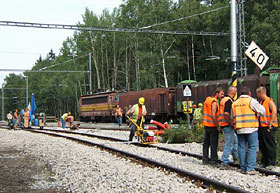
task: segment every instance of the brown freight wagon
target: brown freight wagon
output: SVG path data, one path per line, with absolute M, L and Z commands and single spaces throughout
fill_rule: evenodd
M 141 97 L 145 97 L 145 104 L 147 111 L 147 115 L 148 113 L 146 120 L 152 119 L 160 121 L 167 121 L 175 117 L 175 88 L 171 87 L 169 88 L 159 88 L 137 91 L 132 91 L 124 93 L 119 93 L 119 104 L 120 106 L 123 110 L 125 112 L 128 110 L 129 106 L 138 103 L 138 99 Z
M 194 101 L 194 104 L 203 103 L 205 100 L 207 96 L 211 96 L 213 94 L 217 87 L 222 87 L 225 91 L 225 95 L 229 86 L 231 86 L 231 79 L 222 79 L 224 80 L 208 81 L 195 82 L 193 83 L 187 84 L 191 86 L 192 96 L 188 97 L 190 101 Z M 242 86 L 246 86 L 249 87 L 252 92 L 252 97 L 256 98 L 256 89 L 261 85 L 265 86 L 269 91 L 269 77 L 267 76 L 262 76 L 259 80 L 256 74 L 252 75 L 250 75 L 238 78 L 238 96 L 240 96 L 240 90 Z M 183 95 L 183 89 L 184 85 L 187 85 L 184 83 L 179 83 L 176 88 L 176 99 L 177 109 L 176 107 L 177 112 L 176 113 L 178 117 L 184 117 L 183 108 L 183 102 L 186 101 L 187 97 Z

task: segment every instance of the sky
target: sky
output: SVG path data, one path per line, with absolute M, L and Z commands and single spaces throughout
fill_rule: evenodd
M 100 15 L 106 7 L 111 13 L 114 8 L 119 6 L 122 2 L 122 0 L 9 0 L 7 1 L 2 1 L 0 8 L 0 21 L 32 22 L 36 23 L 65 24 L 75 25 L 78 21 L 82 21 L 82 14 L 84 14 L 86 6 L 97 15 Z M 52 48 L 57 56 L 58 54 L 63 42 L 68 37 L 72 37 L 74 31 L 70 30 L 43 29 L 1 26 L 0 27 L 0 69 L 31 69 L 40 55 L 44 58 Z M 9 74 L 14 72 L 6 72 L 0 71 L 0 88 L 4 82 L 4 78 Z

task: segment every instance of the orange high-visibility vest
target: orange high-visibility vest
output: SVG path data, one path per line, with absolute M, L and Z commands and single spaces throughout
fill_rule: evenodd
M 258 128 L 259 124 L 258 123 L 258 119 L 255 112 L 250 108 L 251 98 L 249 97 L 246 98 L 244 97 L 237 99 L 232 105 L 233 119 L 233 123 L 236 131 L 237 130 L 243 128 Z
M 265 110 L 265 115 L 261 115 L 260 117 L 260 121 L 261 127 L 268 127 L 271 120 L 272 114 L 270 111 L 269 106 L 270 99 L 271 101 L 272 99 L 268 97 L 263 101 L 261 101 L 261 104 L 264 106 Z M 273 128 L 274 127 L 278 127 L 278 123 L 277 116 L 276 116 L 272 123 Z
M 122 116 L 122 110 L 119 106 L 119 108 L 116 108 L 116 116 Z
M 204 103 L 202 120 L 202 124 L 203 126 L 212 127 L 216 127 L 216 126 L 212 117 L 212 104 L 213 102 L 217 102 L 217 99 L 214 97 L 207 97 Z M 216 116 L 218 116 L 219 108 L 218 104 L 217 106 L 218 110 L 217 109 Z
M 218 118 L 218 122 L 219 126 L 227 126 L 230 124 L 226 121 L 224 111 L 225 107 L 225 103 L 229 100 L 231 100 L 233 102 L 231 98 L 231 97 L 226 96 L 226 97 L 223 98 L 220 103 L 220 109 Z

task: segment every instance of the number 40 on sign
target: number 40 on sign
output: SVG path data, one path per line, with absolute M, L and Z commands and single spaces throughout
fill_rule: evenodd
M 262 70 L 265 65 L 267 62 L 269 58 L 256 44 L 254 41 L 252 41 L 249 47 L 245 52 L 245 53 L 258 67 Z

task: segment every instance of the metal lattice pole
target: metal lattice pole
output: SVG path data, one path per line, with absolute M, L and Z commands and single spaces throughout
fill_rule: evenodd
M 238 53 L 237 36 L 237 5 L 236 0 L 231 0 L 231 54 L 232 70 L 232 86 L 238 87 L 237 86 L 237 63 Z M 237 94 L 234 98 L 236 99 L 237 98 Z
M 246 62 L 247 58 L 245 54 L 245 52 L 248 46 L 248 44 L 246 41 L 245 21 L 244 18 L 244 6 L 245 0 L 240 0 L 238 4 L 238 10 L 239 34 L 239 59 L 240 63 L 239 65 L 240 75 L 242 76 L 246 76 L 247 74 L 247 66 Z

